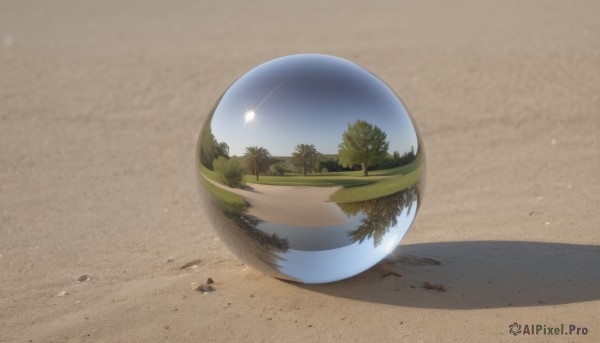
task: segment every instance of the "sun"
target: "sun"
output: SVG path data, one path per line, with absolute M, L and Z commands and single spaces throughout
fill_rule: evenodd
M 247 111 L 245 114 L 245 122 L 247 123 L 251 121 L 255 118 L 255 112 L 253 111 Z

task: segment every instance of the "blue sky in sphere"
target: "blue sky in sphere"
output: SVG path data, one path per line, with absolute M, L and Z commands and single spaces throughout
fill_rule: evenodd
M 316 71 L 311 75 L 297 73 L 290 77 L 286 75 L 273 77 L 259 67 L 242 77 L 227 90 L 216 108 L 211 124 L 212 131 L 217 141 L 228 143 L 231 155 L 242 156 L 248 146 L 263 146 L 274 156 L 291 156 L 297 144 L 313 144 L 321 154 L 338 154 L 338 146 L 342 141 L 342 135 L 349 123 L 353 123 L 360 119 L 377 126 L 385 132 L 390 143 L 388 152 L 398 151 L 402 154 L 418 146 L 415 129 L 405 108 L 394 92 L 383 82 L 362 68 L 346 61 L 338 69 L 339 61 L 332 65 L 328 65 L 323 71 Z M 247 120 L 246 115 L 250 110 L 255 114 L 252 120 Z M 332 75 L 322 75 L 333 69 Z

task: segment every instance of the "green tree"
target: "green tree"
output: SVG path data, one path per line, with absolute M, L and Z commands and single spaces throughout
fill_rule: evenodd
M 359 163 L 362 166 L 363 176 L 368 176 L 368 166 L 386 158 L 389 144 L 386 140 L 387 136 L 380 128 L 363 120 L 359 120 L 351 124 L 348 124 L 347 130 L 343 133 L 342 142 L 338 147 L 339 157 L 340 164 L 345 167 L 351 167 Z
M 229 159 L 229 146 L 224 142 L 218 142 L 212 132 L 210 124 L 210 121 L 205 124 L 203 129 L 202 136 L 200 142 L 200 160 L 203 165 L 209 169 L 213 170 L 213 161 L 217 158 L 221 156 Z
M 294 165 L 302 170 L 304 176 L 306 176 L 309 171 L 313 170 L 318 162 L 318 158 L 319 154 L 314 145 L 312 144 L 298 144 L 295 149 L 294 153 L 292 155 L 292 161 Z
M 361 243 L 366 239 L 373 238 L 374 246 L 379 246 L 390 228 L 395 227 L 402 211 L 406 209 L 409 213 L 413 205 L 418 205 L 418 200 L 419 194 L 418 185 L 414 185 L 404 190 L 394 194 L 375 199 L 357 202 L 338 204 L 342 211 L 350 216 L 354 216 L 361 212 L 366 216 L 361 219 L 361 223 L 355 230 L 348 232 L 348 236 L 355 242 Z
M 281 176 L 282 176 L 287 172 L 289 171 L 287 165 L 284 161 L 279 161 L 270 165 L 269 172 L 270 175 Z
M 213 143 L 214 145 L 215 153 L 214 151 L 215 158 L 222 157 L 229 159 L 229 147 L 227 143 L 223 142 L 219 142 L 215 139 Z
M 215 158 L 215 148 L 214 144 L 216 140 L 213 134 L 210 126 L 210 122 L 207 122 L 204 127 L 200 141 L 199 153 L 200 161 L 203 165 L 209 169 L 213 170 L 213 161 Z
M 221 181 L 225 184 L 230 187 L 238 187 L 244 184 L 244 169 L 242 165 L 238 159 L 228 159 L 223 156 L 219 156 L 213 163 L 215 172 L 217 173 Z
M 247 147 L 244 157 L 245 157 L 246 165 L 253 175 L 256 175 L 256 180 L 259 181 L 259 173 L 268 170 L 270 159 L 270 154 L 266 148 L 255 146 Z

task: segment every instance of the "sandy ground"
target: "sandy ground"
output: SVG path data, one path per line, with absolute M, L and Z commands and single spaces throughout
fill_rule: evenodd
M 600 3 L 593 1 L 529 1 L 337 2 L 237 2 L 226 4 L 215 1 L 0 1 L 0 342 L 101 342 L 366 341 L 600 341 L 600 145 Z M 420 126 L 428 158 L 427 189 L 417 221 L 391 259 L 352 279 L 322 286 L 301 286 L 272 279 L 247 268 L 220 243 L 202 213 L 193 167 L 196 136 L 211 105 L 230 83 L 252 67 L 273 57 L 300 52 L 328 53 L 356 61 L 378 75 L 400 94 Z M 588 328 L 588 336 L 512 337 L 507 328 L 512 323 L 553 325 L 572 324 Z M 210 277 L 215 280 L 214 293 L 202 294 L 192 287 Z M 446 292 L 423 289 L 423 282 L 444 285 Z M 183 264 L 200 258 L 196 268 L 179 269 Z M 92 280 L 76 282 L 85 273 Z
M 341 188 L 337 187 L 282 186 L 265 185 L 249 183 L 242 189 L 226 187 L 207 178 L 207 181 L 227 191 L 241 195 L 250 205 L 248 213 L 264 221 L 294 226 L 317 228 L 327 226 L 344 225 L 348 220 L 344 213 L 334 202 L 329 202 L 330 195 Z

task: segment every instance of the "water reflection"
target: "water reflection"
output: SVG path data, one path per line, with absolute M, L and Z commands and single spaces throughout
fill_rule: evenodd
M 414 220 L 418 207 L 419 184 L 416 184 L 402 191 L 378 199 L 342 204 L 337 204 L 347 216 L 347 221 L 341 225 L 319 228 L 284 225 L 265 221 L 248 214 L 248 206 L 233 207 L 217 202 L 218 209 L 222 211 L 228 222 L 215 223 L 224 229 L 218 231 L 222 239 L 232 247 L 232 251 L 254 268 L 278 278 L 307 283 L 322 283 L 342 279 L 356 274 L 356 270 L 365 270 L 377 263 L 398 245 Z
M 282 238 L 275 233 L 271 234 L 257 228 L 261 221 L 260 219 L 244 213 L 230 213 L 231 217 L 237 225 L 246 235 L 248 239 L 242 239 L 247 248 L 252 250 L 259 260 L 269 269 L 275 271 L 279 271 L 279 264 L 282 259 L 281 254 L 285 254 L 289 249 L 289 242 L 287 238 Z
M 292 248 L 282 254 L 278 266 L 280 272 L 306 283 L 321 283 L 335 281 L 355 275 L 357 270 L 366 270 L 377 263 L 391 252 L 399 243 L 408 230 L 414 219 L 418 208 L 418 184 L 407 189 L 384 198 L 343 205 L 355 225 L 351 225 L 337 232 L 337 237 L 333 234 L 329 239 L 345 236 L 350 244 L 336 248 L 317 251 L 297 250 Z M 290 246 L 295 246 L 292 239 Z
M 398 215 L 406 208 L 408 209 L 407 214 L 410 213 L 411 208 L 417 201 L 417 185 L 413 185 L 404 191 L 380 198 L 358 202 L 337 204 L 343 211 L 349 215 L 356 215 L 361 211 L 365 216 L 358 227 L 348 233 L 352 240 L 361 243 L 366 239 L 373 238 L 373 243 L 375 247 L 381 244 L 384 237 L 390 228 L 397 225 Z

